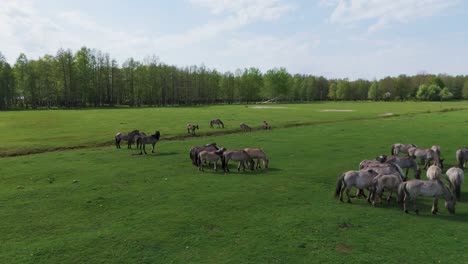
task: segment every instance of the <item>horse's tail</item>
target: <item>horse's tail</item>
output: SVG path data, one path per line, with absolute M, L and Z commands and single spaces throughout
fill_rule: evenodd
M 463 162 L 464 164 L 463 160 L 464 160 L 463 150 L 459 149 L 458 151 L 457 149 L 456 155 L 457 163 L 458 161 L 459 168 L 463 170 Z
M 224 129 L 224 125 L 223 122 L 221 120 L 218 120 L 219 122 L 222 126 Z
M 338 197 L 340 195 L 342 187 L 343 187 L 343 185 L 345 174 L 343 173 L 338 179 L 336 187 L 335 196 L 336 197 Z
M 120 134 L 116 134 L 118 135 L 115 135 L 115 144 L 117 148 L 118 148 L 120 140 L 118 136 Z
M 459 182 L 455 184 L 455 195 L 457 200 L 460 200 L 461 192 L 461 183 Z
M 391 155 L 395 155 L 395 145 L 392 145 L 391 150 Z
M 398 187 L 397 197 L 397 201 L 398 203 L 402 203 L 405 195 L 406 193 L 406 186 L 407 182 L 402 182 Z

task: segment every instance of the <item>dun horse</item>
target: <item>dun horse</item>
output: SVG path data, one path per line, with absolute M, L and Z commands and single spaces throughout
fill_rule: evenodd
M 389 194 L 387 198 L 387 202 L 390 202 L 391 196 L 394 191 L 396 192 L 398 189 L 399 184 L 402 182 L 400 175 L 396 174 L 392 174 L 384 175 L 380 174 L 374 178 L 374 191 L 372 194 L 373 206 L 375 206 L 376 198 L 376 194 L 379 199 L 381 204 L 382 202 L 382 195 L 384 190 L 389 192 Z
M 466 162 L 467 160 L 468 162 L 468 149 L 466 146 L 465 148 L 459 149 L 456 152 L 456 159 L 458 163 L 459 168 L 463 170 L 465 166 Z
M 422 149 L 415 147 L 413 147 L 408 150 L 408 155 L 414 158 L 414 159 L 419 158 L 424 164 L 424 169 L 426 169 L 429 167 L 431 160 L 433 164 L 434 165 L 438 166 L 443 169 L 443 159 L 440 159 L 440 157 L 437 153 L 437 152 L 432 149 Z
M 240 123 L 240 128 L 245 132 L 250 131 L 248 132 L 252 131 L 251 127 L 244 123 Z
M 427 169 L 426 175 L 429 180 L 440 180 L 440 178 L 442 174 L 442 170 L 438 166 L 432 165 Z
M 132 132 L 128 133 L 120 133 L 120 132 L 115 135 L 115 144 L 117 149 L 121 149 L 120 144 L 121 140 L 127 141 L 128 143 L 128 149 L 131 149 L 131 145 L 133 144 L 134 136 L 140 133 L 139 130 L 133 130 Z
M 372 169 L 363 169 L 357 171 L 353 170 L 344 173 L 339 177 L 337 182 L 335 196 L 337 197 L 339 196 L 340 201 L 343 202 L 343 192 L 346 191 L 347 198 L 347 202 L 351 203 L 350 195 L 350 191 L 352 187 L 356 187 L 360 190 L 368 188 L 370 192 L 373 192 L 373 186 L 374 188 L 373 180 L 379 173 Z M 371 195 L 369 195 L 366 201 L 370 202 Z
M 194 135 L 195 135 L 195 130 L 200 128 L 199 127 L 198 125 L 187 124 L 186 129 L 187 127 L 187 133 Z
M 226 150 L 223 148 L 220 149 L 215 151 L 202 151 L 198 154 L 199 160 L 199 169 L 200 171 L 204 171 L 203 166 L 203 164 L 205 161 L 214 162 L 214 170 L 217 171 L 217 166 L 218 160 L 222 158 L 223 152 Z
M 432 214 L 437 214 L 438 210 L 438 199 L 442 196 L 445 200 L 445 206 L 449 212 L 449 213 L 454 214 L 456 201 L 453 195 L 450 191 L 448 187 L 439 180 L 430 180 L 426 181 L 420 180 L 410 180 L 412 181 L 403 182 L 399 185 L 398 190 L 398 201 L 403 202 L 403 209 L 405 213 L 408 213 L 407 202 L 413 202 L 413 210 L 418 215 L 419 211 L 416 205 L 416 198 L 420 196 L 433 197 Z
M 411 157 L 406 156 L 391 156 L 381 155 L 376 159 L 382 162 L 391 163 L 398 165 L 401 169 L 406 169 L 406 171 L 405 175 L 407 179 L 409 169 L 413 169 L 415 178 L 420 179 L 421 170 L 420 170 L 418 165 L 416 161 Z
M 138 154 L 142 155 L 143 154 L 142 151 L 146 154 L 147 154 L 145 145 L 150 144 L 152 145 L 152 149 L 151 153 L 154 153 L 155 145 L 159 140 L 160 138 L 160 133 L 159 131 L 155 131 L 155 134 L 148 136 L 142 136 L 137 139 L 137 144 L 139 145 L 140 153 Z
M 268 167 L 269 161 L 265 153 L 262 149 L 256 148 L 245 148 L 244 151 L 247 152 L 252 159 L 257 159 L 256 169 L 257 168 L 261 168 L 260 161 L 261 160 L 263 161 L 263 165 L 266 170 Z
M 214 125 L 216 124 L 219 129 L 221 125 L 222 128 L 224 128 L 224 126 L 223 122 L 219 119 L 213 119 L 215 120 L 211 120 L 210 123 L 210 127 L 213 128 L 213 124 Z
M 265 121 L 263 121 L 262 124 L 262 128 L 266 130 L 270 130 L 271 128 L 271 126 Z
M 407 144 L 395 143 L 397 144 L 393 144 L 391 148 L 391 155 L 399 155 L 399 153 L 408 153 L 408 150 L 412 147 L 418 147 L 414 144 Z
M 446 171 L 446 177 L 450 184 L 450 186 L 452 190 L 455 194 L 457 200 L 460 200 L 461 192 L 461 185 L 463 184 L 464 180 L 464 173 L 462 169 L 454 167 L 451 168 Z
M 202 151 L 214 151 L 218 150 L 216 143 L 212 143 L 201 146 L 195 146 L 191 147 L 189 155 L 193 165 L 197 167 L 199 166 L 199 162 L 200 163 L 198 154 Z
M 223 153 L 222 163 L 224 172 L 229 172 L 228 162 L 231 160 L 240 162 L 239 163 L 237 170 L 240 171 L 241 166 L 245 172 L 245 163 L 246 161 L 249 165 L 249 169 L 253 171 L 254 169 L 254 164 L 255 162 L 253 160 L 246 151 L 242 150 L 228 150 Z

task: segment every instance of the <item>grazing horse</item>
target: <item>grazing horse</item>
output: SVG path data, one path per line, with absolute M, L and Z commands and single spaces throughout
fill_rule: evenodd
M 406 170 L 405 177 L 406 175 L 407 178 L 409 169 L 413 169 L 415 178 L 420 179 L 421 170 L 420 170 L 418 165 L 416 161 L 411 157 L 407 156 L 390 156 L 382 155 L 378 157 L 379 161 L 388 163 L 392 163 L 397 165 L 401 168 Z
M 399 153 L 407 153 L 410 148 L 413 147 L 418 147 L 414 144 L 407 144 L 395 143 L 397 144 L 393 144 L 391 148 L 391 155 L 399 155 Z
M 261 168 L 260 161 L 261 159 L 263 162 L 264 168 L 267 169 L 268 167 L 269 161 L 265 153 L 262 149 L 256 148 L 245 148 L 244 151 L 247 152 L 252 159 L 257 159 L 256 169 L 257 168 Z
M 210 127 L 213 128 L 213 125 L 216 124 L 219 129 L 221 125 L 222 128 L 224 128 L 224 126 L 223 122 L 219 119 L 213 119 L 215 120 L 211 120 L 210 123 Z
M 468 149 L 466 146 L 465 148 L 459 149 L 456 152 L 456 158 L 459 168 L 463 170 L 465 166 L 466 162 L 467 160 L 468 162 Z
M 431 148 L 432 150 L 436 152 L 439 157 L 441 156 L 441 147 L 438 145 L 433 145 Z
M 266 130 L 270 130 L 271 128 L 271 126 L 265 121 L 263 121 L 262 124 L 262 128 Z
M 115 144 L 117 149 L 121 149 L 120 144 L 121 140 L 124 140 L 128 142 L 128 149 L 131 149 L 131 146 L 133 143 L 134 136 L 140 133 L 139 130 L 133 130 L 132 132 L 128 133 L 120 133 L 120 132 L 115 135 Z
M 424 164 L 424 169 L 428 168 L 430 164 L 431 160 L 433 164 L 434 165 L 438 166 L 443 169 L 443 159 L 440 159 L 440 157 L 437 153 L 437 152 L 431 149 L 422 149 L 415 147 L 413 147 L 408 150 L 408 156 L 410 156 L 414 158 L 414 159 L 419 158 Z
M 371 164 L 363 169 L 371 169 L 379 173 L 380 174 L 398 174 L 400 177 L 402 181 L 406 181 L 406 177 L 401 168 L 399 165 L 392 163 L 378 163 L 374 164 Z
M 375 177 L 373 181 L 374 183 L 374 191 L 372 194 L 372 202 L 373 206 L 375 206 L 376 198 L 376 194 L 379 198 L 381 204 L 382 202 L 382 195 L 384 190 L 389 191 L 389 194 L 387 198 L 387 202 L 390 202 L 391 196 L 394 190 L 396 192 L 398 189 L 399 184 L 402 182 L 400 175 L 396 174 L 386 174 L 388 175 L 379 174 L 379 175 Z
M 218 146 L 217 148 L 216 143 L 212 143 L 201 146 L 193 146 L 191 147 L 189 155 L 193 165 L 197 167 L 198 167 L 200 162 L 199 159 L 199 155 L 198 157 L 199 152 L 204 151 L 214 151 L 218 150 Z
M 160 133 L 159 131 L 155 131 L 155 134 L 148 136 L 142 136 L 137 139 L 137 144 L 139 145 L 140 153 L 138 154 L 142 155 L 143 154 L 142 151 L 146 154 L 147 154 L 145 146 L 147 145 L 145 144 L 150 144 L 152 145 L 152 149 L 151 153 L 154 153 L 155 145 L 159 140 L 160 138 Z
M 240 123 L 240 127 L 243 131 L 247 132 L 245 131 L 249 131 L 250 132 L 252 130 L 251 127 L 244 123 Z
M 200 171 L 204 171 L 203 166 L 203 162 L 207 161 L 212 162 L 214 162 L 214 170 L 217 171 L 217 164 L 218 160 L 222 158 L 222 155 L 225 150 L 226 149 L 222 148 L 221 149 L 214 151 L 202 151 L 198 154 L 199 160 L 199 169 Z
M 187 133 L 194 135 L 195 135 L 195 130 L 200 128 L 199 127 L 198 125 L 187 124 L 186 129 L 187 127 Z
M 447 186 L 443 184 L 440 180 L 430 180 L 426 181 L 422 180 L 410 180 L 412 181 L 403 182 L 399 185 L 398 190 L 398 201 L 403 203 L 403 209 L 405 213 L 408 213 L 407 202 L 412 201 L 413 203 L 413 209 L 418 215 L 419 211 L 416 206 L 416 198 L 419 196 L 433 197 L 432 214 L 437 214 L 438 210 L 437 206 L 438 204 L 438 199 L 443 196 L 445 200 L 445 206 L 449 212 L 449 213 L 454 214 L 456 201 L 453 195 Z
M 350 195 L 350 191 L 353 186 L 360 190 L 368 188 L 370 192 L 373 192 L 373 186 L 374 188 L 373 180 L 379 173 L 372 169 L 363 169 L 356 171 L 357 170 L 348 171 L 339 176 L 336 187 L 335 197 L 339 197 L 340 201 L 343 202 L 343 192 L 346 191 L 347 198 L 347 202 L 351 203 Z M 371 195 L 369 195 L 366 201 L 370 202 Z
M 245 162 L 248 162 L 249 166 L 249 169 L 253 171 L 255 162 L 253 160 L 247 152 L 243 150 L 228 150 L 223 153 L 222 164 L 224 172 L 229 172 L 228 164 L 230 160 L 238 161 L 239 163 L 237 170 L 240 171 L 241 166 L 245 172 Z
M 440 167 L 433 165 L 431 165 L 428 169 L 426 173 L 427 178 L 430 180 L 440 180 L 441 174 L 442 176 L 442 171 Z
M 460 200 L 461 190 L 461 185 L 463 184 L 464 180 L 464 173 L 462 169 L 455 167 L 451 167 L 453 168 L 448 169 L 446 173 L 446 178 L 449 182 L 452 190 L 455 194 L 456 197 L 458 201 Z

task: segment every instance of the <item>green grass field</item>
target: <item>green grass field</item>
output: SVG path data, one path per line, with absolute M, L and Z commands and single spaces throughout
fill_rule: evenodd
M 0 158 L 0 263 L 377 263 L 467 263 L 468 201 L 467 183 L 462 188 L 462 201 L 457 204 L 455 215 L 449 215 L 443 204 L 443 199 L 439 201 L 440 215 L 430 215 L 431 199 L 421 198 L 418 202 L 421 215 L 405 214 L 394 203 L 373 208 L 363 199 L 353 199 L 353 204 L 341 203 L 333 197 L 337 178 L 343 171 L 357 169 L 359 161 L 388 153 L 393 142 L 414 143 L 422 146 L 441 145 L 446 168 L 455 164 L 455 149 L 468 144 L 468 110 L 440 110 L 468 108 L 468 102 L 444 103 L 437 103 L 331 103 L 288 105 L 281 109 L 252 109 L 241 106 L 220 106 L 193 108 L 182 108 L 15 112 L 0 113 L 4 141 L 2 154 L 27 153 L 30 149 L 43 151 L 78 146 L 90 146 L 88 148 L 13 157 Z M 202 124 L 201 133 L 206 135 L 219 129 L 208 129 L 208 120 L 220 117 L 227 125 L 226 130 L 237 130 L 240 122 L 259 125 L 262 120 L 269 120 L 274 130 L 212 136 L 188 137 L 183 140 L 163 140 L 157 144 L 157 154 L 143 156 L 133 155 L 136 151 L 111 147 L 113 134 L 119 130 L 141 129 L 145 131 L 161 130 L 163 139 L 185 135 L 185 124 L 190 122 Z M 191 165 L 188 155 L 189 146 L 214 142 L 229 149 L 248 147 L 262 147 L 270 157 L 270 169 L 236 173 L 233 163 L 230 175 L 208 169 L 203 174 Z M 318 112 L 324 109 L 351 109 L 355 112 Z M 378 115 L 389 112 L 400 115 L 383 118 Z M 91 147 L 102 143 L 110 146 Z M 305 126 L 293 126 L 301 122 Z

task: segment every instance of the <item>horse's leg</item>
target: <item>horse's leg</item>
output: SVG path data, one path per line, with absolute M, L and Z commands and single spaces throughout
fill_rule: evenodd
M 433 203 L 432 210 L 431 209 L 432 214 L 436 215 L 438 211 L 438 197 L 434 197 Z
M 419 214 L 419 210 L 418 209 L 416 206 L 416 199 L 414 199 L 416 198 L 412 199 L 413 203 L 413 208 L 414 212 L 418 215 Z
M 346 185 L 346 189 L 347 201 L 349 203 L 351 203 L 350 194 L 350 187 L 349 189 Z
M 405 194 L 403 201 L 403 209 L 405 213 L 408 213 L 407 205 L 407 201 L 410 200 L 410 199 L 406 193 Z
M 389 192 L 389 194 L 387 198 L 387 203 L 390 203 L 392 192 L 393 194 L 393 192 L 392 188 Z
M 345 186 L 344 182 L 340 184 L 342 185 L 342 187 L 340 192 L 339 199 L 342 203 L 343 201 L 343 193 L 346 187 Z
M 152 145 L 152 153 L 154 153 L 155 146 L 156 142 L 155 141 Z
M 146 148 L 146 144 L 143 144 L 143 150 L 145 154 L 147 154 L 146 150 L 145 146 Z
M 214 163 L 214 169 L 216 173 L 217 170 L 217 159 Z

